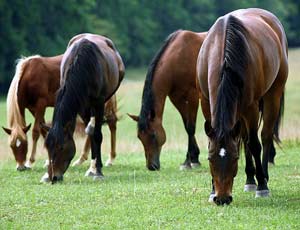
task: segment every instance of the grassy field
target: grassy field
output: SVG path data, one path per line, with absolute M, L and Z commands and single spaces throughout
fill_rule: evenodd
M 290 50 L 290 73 L 286 91 L 286 98 L 285 115 L 282 130 L 283 145 L 281 149 L 277 148 L 276 166 L 270 168 L 270 183 L 271 197 L 264 199 L 255 199 L 253 193 L 243 193 L 243 187 L 245 180 L 244 166 L 246 161 L 241 157 L 239 164 L 239 172 L 235 180 L 233 191 L 233 202 L 230 206 L 218 207 L 207 202 L 210 191 L 210 176 L 207 158 L 207 141 L 203 131 L 203 116 L 198 112 L 197 139 L 201 149 L 201 168 L 188 171 L 179 171 L 179 165 L 184 160 L 187 147 L 187 139 L 180 116 L 172 105 L 167 101 L 164 117 L 164 125 L 167 135 L 167 141 L 163 149 L 161 157 L 161 170 L 157 172 L 150 172 L 146 170 L 142 145 L 136 137 L 136 124 L 127 117 L 126 112 L 138 114 L 140 108 L 143 83 L 145 69 L 127 71 L 126 79 L 122 84 L 118 93 L 119 113 L 121 120 L 118 125 L 117 142 L 117 158 L 113 167 L 104 169 L 105 180 L 96 182 L 89 178 L 84 178 L 84 174 L 88 167 L 88 162 L 78 168 L 69 168 L 65 175 L 64 182 L 56 185 L 40 184 L 39 180 L 46 170 L 42 168 L 46 153 L 41 140 L 38 147 L 37 161 L 32 171 L 16 172 L 15 163 L 4 132 L 0 130 L 0 229 L 299 229 L 300 203 L 300 145 L 299 141 L 300 133 L 300 96 L 299 92 L 300 78 L 300 50 Z M 103 159 L 106 160 L 109 149 L 109 133 L 107 127 L 104 127 Z M 6 118 L 5 99 L 0 101 L 0 125 L 6 125 Z M 76 136 L 77 157 L 83 145 L 83 137 Z M 51 119 L 52 109 L 47 111 L 47 120 Z M 32 117 L 27 113 L 27 119 L 32 122 Z

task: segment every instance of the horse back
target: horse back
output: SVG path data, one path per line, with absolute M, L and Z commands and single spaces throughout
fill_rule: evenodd
M 152 84 L 152 88 L 155 94 L 159 94 L 164 92 L 166 94 L 173 93 L 180 94 L 184 94 L 189 91 L 195 89 L 196 91 L 196 62 L 198 53 L 207 33 L 196 33 L 191 31 L 185 30 L 181 30 L 175 38 L 168 46 L 161 57 L 156 67 Z
M 23 106 L 27 107 L 33 111 L 36 104 L 39 100 L 44 100 L 47 106 L 53 106 L 55 101 L 55 94 L 59 87 L 59 81 L 60 77 L 59 68 L 62 57 L 62 55 L 52 57 L 37 57 L 29 60 L 26 65 L 24 70 L 23 75 L 19 83 L 18 96 L 19 104 L 23 104 Z
M 101 54 L 98 59 L 98 63 L 100 67 L 104 74 L 103 73 L 106 95 L 106 101 L 114 94 L 123 78 L 124 77 L 125 69 L 122 59 L 111 40 L 105 37 L 100 35 L 90 34 L 86 34 L 82 34 L 78 35 L 71 39 L 69 43 L 68 48 L 64 56 L 68 56 L 68 54 L 72 49 L 73 46 L 83 41 L 83 40 L 87 40 L 91 42 L 96 45 L 98 49 Z M 64 57 L 62 63 L 61 68 L 69 62 Z M 61 69 L 61 73 L 63 77 L 63 70 Z

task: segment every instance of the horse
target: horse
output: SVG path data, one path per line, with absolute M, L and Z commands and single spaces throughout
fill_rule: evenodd
M 196 63 L 199 50 L 207 33 L 196 33 L 191 31 L 179 30 L 168 36 L 164 43 L 155 56 L 149 66 L 143 89 L 142 104 L 139 116 L 128 114 L 137 124 L 138 128 L 137 135 L 143 145 L 146 158 L 146 165 L 149 170 L 160 170 L 160 155 L 162 147 L 166 140 L 166 136 L 165 131 L 162 125 L 163 114 L 166 97 L 168 96 L 173 104 L 179 112 L 182 118 L 188 137 L 188 148 L 185 161 L 180 166 L 181 169 L 187 169 L 197 167 L 200 165 L 199 157 L 200 151 L 195 138 L 196 121 L 199 102 L 199 98 L 198 91 L 196 87 Z
M 102 133 L 101 129 L 103 120 L 104 108 L 105 102 L 109 100 L 118 88 L 125 74 L 125 68 L 121 57 L 112 41 L 108 38 L 100 35 L 90 34 L 81 34 L 72 38 L 64 54 L 60 67 L 60 71 L 61 79 L 53 115 L 51 128 L 43 125 L 43 129 L 48 131 L 45 141 L 45 146 L 48 152 L 49 163 L 47 176 L 52 183 L 63 180 L 63 176 L 70 164 L 76 150 L 73 135 L 75 127 L 77 114 L 81 117 L 87 127 L 86 131 L 90 135 L 91 145 L 92 161 L 95 167 L 88 170 L 86 175 L 98 179 L 103 178 L 102 167 L 101 153 Z
M 210 29 L 199 53 L 197 64 L 197 75 L 201 93 L 201 106 L 205 121 L 205 131 L 209 141 L 209 162 L 213 185 L 211 197 L 217 205 L 230 204 L 232 200 L 232 190 L 234 178 L 237 174 L 239 153 L 239 145 L 243 142 L 245 146 L 246 164 L 246 172 L 247 178 L 245 188 L 251 188 L 256 191 L 256 197 L 266 197 L 270 195 L 268 184 L 268 156 L 271 151 L 273 141 L 280 142 L 278 130 L 284 109 L 284 91 L 288 73 L 288 49 L 286 36 L 282 25 L 275 15 L 265 10 L 252 8 L 234 11 L 219 18 Z M 263 151 L 263 158 L 261 162 L 261 146 L 258 136 L 258 130 L 260 123 L 260 117 L 263 121 L 261 136 Z M 254 175 L 256 176 L 258 185 L 256 186 Z M 252 156 L 256 162 L 254 167 Z
M 59 87 L 60 75 L 60 65 L 63 55 L 60 55 L 52 57 L 42 57 L 39 55 L 33 55 L 35 56 L 25 57 L 19 59 L 16 67 L 16 71 L 9 89 L 7 99 L 7 118 L 8 128 L 2 127 L 5 132 L 9 135 L 9 143 L 17 163 L 17 170 L 21 171 L 32 168 L 33 164 L 35 161 L 37 142 L 41 133 L 44 138 L 46 134 L 42 129 L 41 131 L 39 123 L 44 122 L 44 116 L 46 107 L 53 107 L 55 102 L 56 93 Z M 116 124 L 117 120 L 116 111 L 117 106 L 115 95 L 105 104 L 105 116 L 111 132 L 111 153 L 106 165 L 111 165 L 116 155 L 115 147 L 116 137 Z M 27 133 L 31 126 L 31 123 L 26 127 L 25 114 L 26 107 L 30 111 L 34 118 L 34 123 L 32 133 L 32 138 L 33 144 L 31 154 L 29 159 L 26 163 L 26 157 L 28 148 Z M 75 164 L 78 165 L 85 161 L 90 148 L 89 139 L 86 139 L 85 146 L 80 158 Z

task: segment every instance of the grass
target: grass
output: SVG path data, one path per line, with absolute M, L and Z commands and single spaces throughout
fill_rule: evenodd
M 285 115 L 282 132 L 283 142 L 282 149 L 277 148 L 276 166 L 270 168 L 270 183 L 271 197 L 264 199 L 255 199 L 253 193 L 244 193 L 243 188 L 245 177 L 244 169 L 245 161 L 242 156 L 239 162 L 239 171 L 234 183 L 232 204 L 224 207 L 218 207 L 207 202 L 210 191 L 210 176 L 206 150 L 207 142 L 203 130 L 203 116 L 198 112 L 197 139 L 201 149 L 200 160 L 202 164 L 201 168 L 188 171 L 179 171 L 179 164 L 184 160 L 187 147 L 187 139 L 180 116 L 173 106 L 167 100 L 164 116 L 164 125 L 167 135 L 167 142 L 164 147 L 161 156 L 162 169 L 158 172 L 148 172 L 145 167 L 145 160 L 142 145 L 136 137 L 136 124 L 127 117 L 126 112 L 138 114 L 140 108 L 143 83 L 142 79 L 145 75 L 145 69 L 131 70 L 127 71 L 126 80 L 121 86 L 118 92 L 119 114 L 122 118 L 118 125 L 117 142 L 117 158 L 114 166 L 110 168 L 104 167 L 105 178 L 102 182 L 83 177 L 89 163 L 77 168 L 69 168 L 65 175 L 64 182 L 53 186 L 38 183 L 45 171 L 42 167 L 46 154 L 42 141 L 39 142 L 37 160 L 33 170 L 19 173 L 15 169 L 15 163 L 8 145 L 6 134 L 1 130 L 0 135 L 0 229 L 299 229 L 300 201 L 300 167 L 299 118 L 300 112 L 298 86 L 300 82 L 300 69 L 298 65 L 300 58 L 300 50 L 291 50 L 290 55 L 290 75 L 287 83 Z M 106 160 L 109 149 L 109 130 L 104 126 L 103 160 Z M 5 101 L 0 101 L 0 125 L 6 125 Z M 77 157 L 83 146 L 83 137 L 76 136 Z M 52 111 L 50 108 L 47 112 L 47 120 L 50 120 Z M 32 122 L 32 117 L 27 113 L 27 119 Z

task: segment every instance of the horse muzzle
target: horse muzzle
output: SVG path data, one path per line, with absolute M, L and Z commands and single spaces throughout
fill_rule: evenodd
M 214 203 L 218 205 L 229 205 L 233 200 L 232 196 L 231 195 L 229 196 L 225 196 L 219 197 L 215 196 L 213 199 Z

